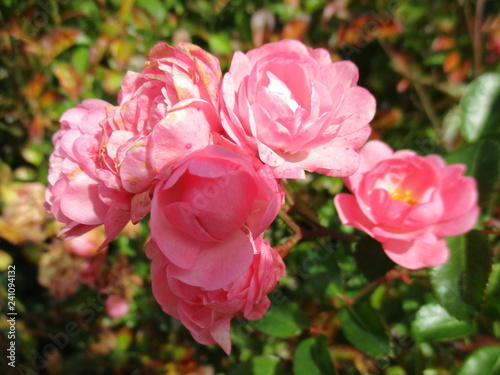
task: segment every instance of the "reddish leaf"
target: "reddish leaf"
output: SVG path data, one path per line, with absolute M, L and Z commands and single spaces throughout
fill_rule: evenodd
M 43 93 L 39 99 L 39 104 L 40 108 L 46 108 L 54 105 L 61 97 L 61 96 L 58 92 L 51 90 Z
M 89 53 L 89 60 L 90 64 L 97 64 L 103 57 L 107 49 L 110 42 L 109 38 L 106 36 L 101 36 L 91 47 Z
M 31 45 L 28 46 L 28 51 L 41 56 L 43 63 L 47 65 L 51 63 L 56 56 L 74 45 L 82 34 L 82 31 L 74 28 L 60 28 L 52 30 L 39 41 L 39 48 L 35 48 Z
M 403 113 L 400 109 L 396 108 L 390 109 L 383 109 L 378 111 L 374 119 L 371 123 L 372 127 L 378 130 L 387 129 L 396 125 L 401 121 L 403 117 Z
M 452 38 L 448 36 L 438 36 L 434 41 L 431 47 L 432 52 L 433 51 L 439 51 L 448 50 L 454 47 L 455 45 L 455 40 Z
M 410 86 L 411 85 L 411 81 L 408 79 L 404 77 L 399 80 L 399 81 L 396 88 L 399 93 L 405 92 Z
M 459 51 L 456 50 L 451 52 L 446 56 L 443 66 L 443 69 L 445 73 L 449 73 L 457 69 L 459 66 L 461 58 L 461 55 Z
M 31 140 L 32 140 L 37 143 L 41 142 L 43 138 L 45 127 L 46 122 L 47 122 L 45 117 L 44 115 L 40 113 L 36 113 L 29 126 L 29 132 Z
M 285 25 L 282 34 L 282 39 L 292 39 L 303 40 L 310 23 L 310 16 L 303 16 L 299 18 L 299 17 L 293 19 Z
M 376 31 L 376 35 L 381 38 L 386 38 L 398 35 L 403 31 L 403 27 L 398 23 L 395 22 L 391 22 L 387 24 L 381 24 L 379 28 Z
M 47 82 L 47 75 L 40 73 L 35 73 L 31 79 L 22 89 L 22 93 L 29 99 L 34 100 L 40 96 Z
M 58 80 L 60 85 L 70 98 L 74 100 L 78 99 L 83 86 L 83 81 L 81 77 L 73 66 L 67 63 L 63 62 L 54 62 L 52 66 L 53 66 L 53 71 Z

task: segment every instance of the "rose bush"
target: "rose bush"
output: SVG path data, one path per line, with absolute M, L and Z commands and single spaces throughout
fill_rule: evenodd
M 262 166 L 257 172 L 247 158 L 220 146 L 209 146 L 203 150 L 190 155 L 178 163 L 164 181 L 158 183 L 154 192 L 151 207 L 151 238 L 158 246 L 170 263 L 169 272 L 171 276 L 191 285 L 202 287 L 208 290 L 220 289 L 242 275 L 251 264 L 254 251 L 254 241 L 269 226 L 276 216 L 283 200 L 283 195 L 267 166 Z
M 352 194 L 339 194 L 333 199 L 342 223 L 362 230 L 380 242 L 388 256 L 395 262 L 409 269 L 415 269 L 443 264 L 448 260 L 449 252 L 444 237 L 462 234 L 472 229 L 478 218 L 479 212 L 476 182 L 473 178 L 463 176 L 465 166 L 460 164 L 447 166 L 442 158 L 436 154 L 422 157 L 410 150 L 394 151 L 381 141 L 370 141 L 361 149 L 361 163 L 357 173 L 343 179 Z
M 251 320 L 256 320 L 262 318 L 270 306 L 270 301 L 267 296 L 273 289 L 277 281 L 285 275 L 285 267 L 278 253 L 261 236 L 253 241 L 253 251 L 251 263 L 244 273 L 235 280 L 219 288 L 211 290 L 187 283 L 175 276 L 175 272 L 170 271 L 173 266 L 153 242 L 148 245 L 147 254 L 152 261 L 151 265 L 152 285 L 153 293 L 164 312 L 180 320 L 189 330 L 195 340 L 204 345 L 218 344 L 228 355 L 231 351 L 230 328 L 231 319 L 239 315 Z
M 331 176 L 346 176 L 354 173 L 359 163 L 358 149 L 365 143 L 371 131 L 369 124 L 375 113 L 375 98 L 365 89 L 357 86 L 358 70 L 353 63 L 346 61 L 332 63 L 330 55 L 325 49 L 312 49 L 295 40 L 285 40 L 278 42 L 270 43 L 245 53 L 235 52 L 228 74 L 223 77 L 221 120 L 228 137 L 250 153 L 257 155 L 265 163 L 272 167 L 276 178 L 305 178 L 304 170 L 313 171 Z

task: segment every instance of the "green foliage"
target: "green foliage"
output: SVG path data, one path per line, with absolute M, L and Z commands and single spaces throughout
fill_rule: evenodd
M 492 260 L 492 254 L 487 240 L 484 235 L 477 231 L 472 231 L 465 235 L 448 238 L 447 242 L 451 253 L 448 262 L 440 266 L 433 267 L 430 274 L 433 287 L 437 298 L 440 304 L 454 317 L 460 320 L 465 320 L 469 321 L 476 316 L 482 306 L 484 295 Z
M 475 332 L 475 327 L 470 323 L 464 321 L 460 321 L 450 315 L 441 305 L 434 303 L 421 307 L 417 313 L 415 319 L 412 323 L 412 335 L 416 341 L 423 342 L 429 342 L 455 339 L 465 337 Z
M 500 375 L 500 347 L 496 346 L 485 346 L 476 350 L 467 357 L 463 365 L 457 375 L 474 375 L 478 374 L 485 375 Z
M 277 357 L 267 356 L 258 356 L 236 366 L 230 371 L 228 375 L 284 375 L 284 369 Z
M 484 310 L 486 316 L 497 321 L 500 321 L 500 264 L 497 263 L 493 265 L 488 284 L 486 291 L 486 304 Z
M 309 325 L 308 318 L 299 307 L 298 305 L 290 301 L 280 301 L 273 305 L 263 318 L 257 321 L 252 321 L 250 324 L 259 330 L 268 335 L 279 338 L 287 338 L 299 334 L 301 330 Z
M 359 268 L 363 275 L 370 281 L 375 280 L 382 277 L 396 265 L 388 258 L 379 242 L 369 237 L 365 237 L 356 244 L 356 252 L 354 253 L 354 257 Z
M 370 356 L 375 358 L 389 355 L 391 351 L 390 339 L 385 327 L 376 311 L 366 300 L 360 300 L 353 305 L 342 309 L 339 313 L 340 322 L 346 336 L 352 344 Z
M 318 337 L 305 339 L 298 345 L 294 354 L 293 362 L 294 374 L 304 374 L 315 375 L 330 374 L 334 375 L 335 373 L 328 349 L 328 340 L 323 336 L 316 336 Z
M 447 155 L 446 160 L 449 164 L 461 163 L 467 165 L 466 175 L 474 177 L 477 182 L 481 201 L 484 202 L 488 200 L 496 184 L 500 175 L 500 143 L 488 139 L 469 144 Z
M 462 113 L 463 119 L 461 125 L 462 132 L 467 141 L 472 142 L 476 141 L 481 138 L 499 134 L 500 130 L 499 124 L 500 122 L 500 73 L 486 73 L 477 78 L 470 84 L 461 101 Z

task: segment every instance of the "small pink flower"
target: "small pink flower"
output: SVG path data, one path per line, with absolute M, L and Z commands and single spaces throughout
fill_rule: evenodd
M 67 238 L 72 238 L 80 235 L 104 223 L 109 240 L 114 238 L 130 219 L 130 213 L 110 207 L 105 201 L 101 193 L 101 185 L 96 173 L 96 165 L 99 148 L 102 136 L 102 129 L 99 124 L 106 117 L 106 108 L 111 107 L 109 103 L 96 99 L 87 99 L 75 108 L 67 110 L 61 117 L 61 129 L 53 135 L 54 151 L 50 157 L 49 184 L 46 194 L 46 207 L 55 217 L 59 221 L 67 224 L 61 233 L 66 233 Z
M 185 283 L 211 290 L 216 290 L 233 281 L 244 273 L 251 263 L 254 250 L 254 240 L 269 226 L 276 216 L 283 200 L 283 195 L 267 166 L 262 166 L 257 172 L 246 158 L 220 146 L 209 146 L 203 150 L 192 154 L 179 162 L 165 181 L 158 183 L 153 194 L 150 225 L 152 239 L 170 262 L 170 274 Z
M 353 63 L 346 61 L 332 63 L 329 53 L 323 49 L 312 49 L 297 41 L 291 40 L 273 42 L 245 53 L 235 52 L 229 71 L 223 78 L 222 91 L 222 125 L 231 139 L 250 153 L 257 155 L 262 162 L 271 166 L 277 178 L 304 178 L 304 170 L 313 171 L 331 176 L 346 176 L 354 173 L 359 164 L 358 149 L 365 143 L 371 131 L 369 124 L 375 113 L 375 98 L 365 89 L 357 86 L 358 70 Z
M 447 166 L 442 158 L 436 154 L 422 157 L 409 150 L 393 151 L 385 144 L 379 141 L 371 141 L 360 151 L 361 163 L 357 173 L 343 179 L 353 194 L 339 194 L 335 197 L 334 202 L 343 223 L 362 230 L 380 242 L 388 256 L 395 262 L 409 269 L 415 269 L 443 264 L 448 260 L 449 251 L 443 237 L 459 235 L 471 230 L 477 221 L 479 213 L 477 188 L 474 178 L 462 176 L 466 168 L 461 163 Z
M 185 327 L 189 329 L 194 339 L 204 345 L 218 344 L 228 355 L 231 351 L 230 330 L 230 322 L 232 318 L 240 315 L 253 321 L 262 318 L 270 306 L 270 302 L 267 296 L 273 289 L 277 281 L 285 275 L 285 267 L 277 252 L 261 236 L 253 241 L 253 253 L 251 263 L 240 277 L 224 286 L 213 290 L 208 290 L 198 286 L 187 283 L 178 278 L 172 270 L 176 268 L 151 241 L 146 250 L 148 257 L 152 260 L 151 269 L 153 294 L 166 313 L 180 320 Z M 227 262 L 222 267 L 232 267 Z
M 126 297 L 117 294 L 113 294 L 108 296 L 105 303 L 106 312 L 111 318 L 116 319 L 120 318 L 128 312 L 130 308 L 129 302 Z

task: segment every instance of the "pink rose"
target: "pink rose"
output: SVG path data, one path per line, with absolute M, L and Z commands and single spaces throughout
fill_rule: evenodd
M 241 276 L 251 264 L 254 250 L 254 240 L 269 226 L 276 216 L 283 200 L 283 195 L 267 166 L 263 166 L 256 172 L 248 159 L 220 146 L 209 146 L 203 150 L 192 154 L 178 163 L 166 180 L 158 183 L 154 192 L 151 207 L 151 239 L 155 242 L 171 264 L 170 271 L 171 276 L 191 285 L 211 290 L 219 289 Z
M 112 294 L 107 297 L 105 304 L 106 311 L 109 316 L 114 319 L 117 319 L 123 316 L 128 312 L 130 308 L 130 304 L 126 297 L 118 294 Z
M 105 202 L 101 192 L 101 185 L 96 174 L 96 165 L 102 134 L 100 123 L 106 116 L 106 108 L 111 107 L 109 103 L 96 99 L 89 99 L 84 101 L 75 108 L 69 109 L 60 118 L 61 129 L 53 135 L 54 150 L 50 158 L 50 166 L 48 178 L 49 185 L 46 191 L 46 207 L 55 217 L 59 221 L 67 224 L 61 233 L 66 233 L 68 238 L 76 237 L 104 223 L 108 239 L 115 237 L 130 219 L 130 213 L 111 207 Z
M 154 186 L 154 179 L 159 171 L 191 152 L 201 149 L 211 142 L 211 132 L 220 130 L 220 120 L 218 116 L 218 97 L 221 75 L 218 59 L 196 46 L 185 43 L 173 48 L 164 43 L 158 43 L 151 51 L 142 73 L 129 72 L 125 77 L 119 95 L 118 106 L 108 110 L 106 121 L 102 122 L 103 134 L 100 151 L 100 164 L 96 173 L 108 189 L 106 195 L 108 203 L 121 210 L 131 210 L 132 221 L 136 223 L 148 213 L 150 208 L 150 192 Z
M 409 150 L 393 151 L 385 144 L 379 141 L 371 141 L 360 151 L 361 163 L 357 173 L 343 179 L 353 194 L 338 194 L 334 200 L 342 223 L 362 230 L 380 242 L 388 256 L 395 262 L 409 269 L 415 269 L 443 264 L 448 260 L 449 252 L 444 237 L 462 234 L 472 229 L 478 219 L 479 209 L 477 202 L 478 196 L 475 179 L 463 176 L 465 166 L 461 164 L 447 166 L 442 158 L 436 154 L 422 157 Z
M 313 171 L 331 176 L 346 176 L 355 172 L 359 164 L 358 149 L 363 145 L 371 132 L 369 124 L 375 113 L 375 100 L 367 90 L 356 85 L 358 78 L 358 69 L 353 63 L 346 61 L 332 63 L 329 53 L 323 49 L 312 49 L 295 40 L 284 40 L 270 43 L 244 54 L 240 52 L 235 53 L 228 73 L 223 77 L 221 115 L 223 128 L 231 139 L 272 167 L 276 178 L 304 178 L 304 170 Z
M 146 251 L 148 256 L 152 261 L 151 268 L 153 294 L 166 313 L 180 320 L 190 331 L 195 340 L 204 345 L 219 344 L 228 355 L 231 351 L 230 330 L 230 320 L 239 315 L 251 320 L 261 319 L 270 306 L 270 302 L 267 296 L 273 289 L 277 281 L 285 275 L 285 267 L 277 252 L 261 236 L 253 242 L 253 251 L 252 262 L 242 275 L 232 282 L 218 289 L 210 290 L 184 282 L 175 276 L 175 271 L 171 272 L 172 268 L 176 269 L 167 259 L 162 252 L 157 249 L 154 243 L 149 244 Z M 227 262 L 224 266 L 231 267 Z
M 118 95 L 118 105 L 110 115 L 109 127 L 113 131 L 123 130 L 136 135 L 147 135 L 166 117 L 168 112 L 175 108 L 191 105 L 202 109 L 213 123 L 214 129 L 220 129 L 218 117 L 220 84 L 222 76 L 218 59 L 199 47 L 186 43 L 181 43 L 176 49 L 163 42 L 155 44 L 149 53 L 148 58 L 141 73 L 127 72 Z
M 222 76 L 219 61 L 216 57 L 199 47 L 189 43 L 181 43 L 175 48 L 171 47 L 163 42 L 159 42 L 153 47 L 149 53 L 148 59 L 143 70 L 143 74 L 154 77 L 162 82 L 164 88 L 162 91 L 166 102 L 169 107 L 174 105 L 178 102 L 187 99 L 201 99 L 206 102 L 211 103 L 217 112 L 219 108 L 219 95 L 220 83 Z

